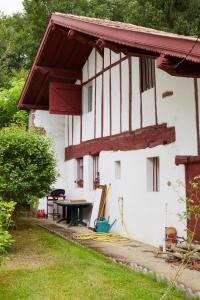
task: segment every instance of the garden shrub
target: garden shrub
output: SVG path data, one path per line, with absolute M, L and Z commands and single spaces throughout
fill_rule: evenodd
M 16 203 L 13 201 L 5 202 L 0 199 L 0 254 L 5 253 L 9 247 L 10 247 L 13 242 L 13 240 L 8 230 L 13 223 L 12 217 L 15 207 Z
M 30 203 L 33 199 L 37 199 L 42 197 L 48 193 L 53 182 L 55 182 L 57 176 L 55 155 L 52 148 L 50 139 L 44 135 L 38 133 L 32 129 L 28 130 L 20 127 L 12 126 L 1 130 L 0 131 L 0 195 L 4 201 L 9 201 L 13 200 L 20 204 L 25 204 Z

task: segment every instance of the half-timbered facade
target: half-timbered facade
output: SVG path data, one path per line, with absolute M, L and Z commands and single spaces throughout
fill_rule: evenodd
M 97 184 L 108 184 L 109 188 L 105 214 L 112 220 L 117 219 L 113 230 L 149 244 L 160 245 L 164 240 L 166 226 L 176 227 L 179 236 L 185 236 L 186 225 L 179 221 L 177 214 L 186 210 L 186 205 L 177 201 L 180 195 L 184 195 L 188 192 L 177 184 L 177 180 L 185 182 L 186 178 L 200 174 L 199 110 L 200 88 L 200 42 L 195 38 L 165 33 L 128 24 L 55 13 L 52 15 L 21 96 L 18 107 L 30 110 L 30 125 L 44 128 L 47 134 L 53 136 L 58 162 L 59 177 L 56 187 L 65 188 L 69 198 L 84 198 L 93 201 Z M 200 240 L 200 227 L 195 237 Z

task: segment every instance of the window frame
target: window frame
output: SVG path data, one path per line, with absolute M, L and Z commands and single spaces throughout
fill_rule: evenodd
M 114 163 L 115 180 L 120 180 L 121 178 L 121 160 L 116 160 Z
M 159 156 L 154 156 L 156 157 L 148 157 L 147 160 L 147 191 L 150 192 L 159 192 L 160 190 L 160 160 Z
M 100 183 L 99 167 L 99 154 L 94 155 L 92 156 L 93 162 L 93 189 L 97 189 L 99 187 Z
M 87 87 L 87 113 L 88 113 L 92 112 L 93 108 L 93 86 L 91 82 Z
M 76 178 L 77 177 L 76 181 L 77 187 L 79 187 L 80 188 L 84 186 L 83 174 L 84 170 L 83 159 L 83 157 L 78 158 L 76 159 L 77 165 L 77 172 L 76 176 L 77 174 Z
M 150 89 L 155 87 L 155 60 L 150 58 L 145 57 L 141 57 L 139 61 L 140 75 L 140 86 L 141 92 L 144 92 Z

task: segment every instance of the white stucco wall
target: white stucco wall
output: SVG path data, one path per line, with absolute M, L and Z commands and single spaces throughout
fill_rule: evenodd
M 53 188 L 63 188 L 65 179 L 64 154 L 64 149 L 65 141 L 64 136 L 65 129 L 64 131 L 65 125 L 65 117 L 61 115 L 55 115 L 51 114 L 50 115 L 48 111 L 42 111 L 38 110 L 34 112 L 34 126 L 37 127 L 41 127 L 45 129 L 47 135 L 52 138 L 57 162 L 57 171 L 59 175 L 56 182 L 55 183 L 52 187 Z M 38 209 L 44 209 L 46 212 L 46 200 L 44 197 L 42 200 L 41 198 Z

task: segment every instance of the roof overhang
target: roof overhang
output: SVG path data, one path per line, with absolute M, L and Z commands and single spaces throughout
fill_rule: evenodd
M 96 48 L 101 56 L 104 48 L 109 48 L 117 53 L 122 52 L 126 55 L 139 56 L 148 56 L 157 59 L 157 66 L 171 75 L 193 77 L 199 77 L 200 49 L 200 42 L 195 38 L 176 35 L 133 25 L 105 20 L 55 13 L 51 17 L 47 27 L 21 95 L 18 107 L 22 109 L 49 109 L 49 86 L 51 82 L 56 82 L 69 85 L 75 84 L 76 81 L 82 79 L 82 69 L 84 64 L 93 48 Z

